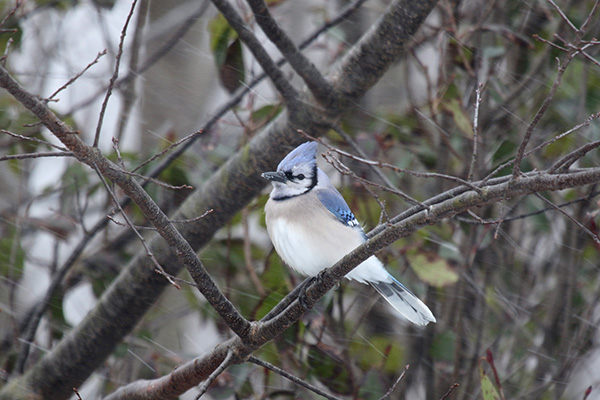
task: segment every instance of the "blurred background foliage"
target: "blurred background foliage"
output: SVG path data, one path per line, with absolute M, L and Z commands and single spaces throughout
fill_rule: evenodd
M 594 186 L 507 200 L 423 229 L 378 254 L 389 270 L 429 305 L 439 322 L 419 330 L 400 319 L 365 285 L 345 282 L 282 336 L 260 349 L 255 355 L 341 398 L 380 399 L 410 363 L 405 376 L 391 398 L 440 399 L 456 383 L 449 399 L 529 398 L 534 399 L 584 398 L 587 387 L 594 387 L 589 399 L 600 398 L 598 331 L 600 284 L 598 245 L 584 231 L 542 199 L 564 206 L 563 210 L 596 235 L 598 216 L 598 188 Z M 475 180 L 482 179 L 512 157 L 554 82 L 564 52 L 537 39 L 535 35 L 562 46 L 576 36 L 550 1 L 442 1 L 407 48 L 406 55 L 324 140 L 332 146 L 400 168 L 467 178 L 472 156 L 475 91 L 482 84 Z M 93 173 L 73 160 L 40 166 L 39 159 L 4 161 L 0 166 L 0 273 L 2 277 L 0 370 L 6 378 L 12 373 L 20 345 L 19 332 L 32 303 L 27 297 L 37 298 L 79 239 L 112 205 Z M 208 6 L 184 37 L 136 82 L 134 88 L 120 87 L 121 108 L 130 97 L 136 106 L 127 117 L 118 111 L 103 135 L 110 139 L 118 122 L 131 117 L 122 132 L 132 140 L 120 150 L 123 163 L 132 168 L 171 142 L 200 129 L 219 103 L 261 72 L 222 17 Z M 192 288 L 184 283 L 180 292 L 171 288 L 95 376 L 87 398 L 94 398 L 134 379 L 158 377 L 231 335 L 228 329 Z M 106 32 L 94 31 L 105 41 L 91 52 L 114 51 L 119 27 L 127 13 L 128 2 L 28 1 L 4 22 L 0 49 L 7 49 L 7 63 L 28 88 L 46 96 L 93 59 L 75 52 L 63 36 L 41 43 L 47 31 L 37 18 L 42 15 L 50 26 L 66 25 L 76 13 L 89 12 Z M 247 318 L 259 319 L 304 279 L 285 268 L 266 237 L 263 211 L 267 190 L 227 225 L 200 255 L 219 287 Z M 65 309 L 74 305 L 83 315 L 140 247 L 136 237 L 124 227 L 113 224 L 100 233 L 66 277 L 44 316 L 29 363 L 43 356 L 43 348 L 53 346 L 81 318 Z M 197 186 L 253 135 L 282 111 L 281 103 L 267 82 L 248 95 L 159 177 L 168 184 Z M 341 159 L 355 174 L 380 186 L 365 186 L 321 161 L 367 231 L 412 205 L 379 185 L 401 191 L 421 202 L 457 185 L 449 180 L 414 176 L 381 168 L 380 172 L 349 157 Z M 554 98 L 535 129 L 529 149 L 567 131 L 600 111 L 600 65 L 580 55 L 571 61 Z M 266 369 L 247 363 L 229 368 L 209 389 L 210 398 L 319 398 Z M 362 35 L 387 3 L 369 0 L 349 21 L 333 28 L 306 51 L 324 72 Z M 138 25 L 148 39 L 139 49 L 128 43 L 127 63 L 135 54 L 146 55 L 188 16 L 188 1 L 143 2 L 139 10 L 148 19 Z M 94 91 L 77 80 L 54 106 L 59 114 L 85 137 L 92 135 L 96 112 L 80 101 L 107 83 L 111 62 L 80 78 L 96 85 Z M 293 38 L 302 38 L 335 15 L 345 2 L 314 1 L 301 6 L 290 1 L 272 2 L 271 11 Z M 545 169 L 569 152 L 600 137 L 595 119 L 590 124 L 526 157 L 523 170 Z M 0 98 L 0 129 L 48 141 L 50 136 L 4 92 Z M 0 148 L 5 155 L 51 150 L 44 145 L 1 134 Z M 586 19 L 595 1 L 556 1 L 557 7 L 578 27 Z M 164 210 L 174 210 L 188 192 L 149 185 L 148 190 Z M 36 57 L 49 57 L 64 70 L 35 68 Z M 40 169 L 55 165 L 59 178 L 39 183 Z M 595 15 L 583 39 L 598 38 L 600 19 Z M 598 152 L 592 151 L 574 167 L 598 166 Z M 165 80 L 176 83 L 155 95 L 151 89 Z M 139 225 L 146 224 L 134 205 L 126 207 Z M 54 54 L 44 51 L 63 40 L 65 48 Z M 3 16 L 11 12 L 15 3 L 3 1 Z M 496 171 L 495 177 L 512 173 L 511 166 Z M 110 144 L 102 149 L 118 161 Z M 26 48 L 27 41 L 36 42 L 36 52 Z M 24 275 L 29 264 L 34 277 Z M 597 59 L 597 48 L 588 50 Z

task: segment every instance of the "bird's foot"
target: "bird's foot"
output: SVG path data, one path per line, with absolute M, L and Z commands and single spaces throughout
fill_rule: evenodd
M 298 296 L 298 300 L 300 304 L 303 308 L 306 311 L 312 308 L 309 304 L 306 291 L 313 283 L 319 279 L 319 277 L 317 276 L 312 276 L 314 277 L 310 277 L 303 282 L 301 291 L 300 292 Z

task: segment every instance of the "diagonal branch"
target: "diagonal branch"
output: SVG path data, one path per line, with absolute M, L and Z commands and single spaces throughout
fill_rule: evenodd
M 558 206 L 548 199 L 547 199 L 539 193 L 535 193 L 535 196 L 540 199 L 554 209 L 562 214 L 581 229 L 585 233 L 597 244 L 595 245 L 600 245 L 600 238 L 596 234 L 591 231 L 575 218 L 567 213 L 566 211 Z
M 290 38 L 273 18 L 268 10 L 266 5 L 263 0 L 247 0 L 255 16 L 255 20 L 267 36 L 277 47 L 286 59 L 290 65 L 302 79 L 316 99 L 324 106 L 326 106 L 331 103 L 331 85 L 323 76 L 311 61 L 306 58 L 298 49 Z
M 196 400 L 200 399 L 206 392 L 208 388 L 225 369 L 231 365 L 234 359 L 233 352 L 229 348 L 224 359 L 221 363 L 218 368 L 216 368 L 202 384 L 199 389 L 199 393 L 196 397 Z
M 523 159 L 525 151 L 533 133 L 539 122 L 544 115 L 546 111 L 553 99 L 557 89 L 560 85 L 563 76 L 568 66 L 573 58 L 576 54 L 572 49 L 559 64 L 558 70 L 552 86 L 542 104 L 536 113 L 532 121 L 527 128 L 524 136 L 517 150 L 515 158 L 513 162 L 513 174 L 512 172 L 513 179 L 518 179 L 521 174 L 521 163 Z
M 340 399 L 327 393 L 303 380 L 279 368 L 272 364 L 253 356 L 250 356 L 248 360 L 250 362 L 268 369 L 283 377 L 327 399 L 332 400 L 340 400 Z
M 110 98 L 119 74 L 120 64 L 123 53 L 124 42 L 127 30 L 137 4 L 137 0 L 133 0 L 130 10 L 125 23 L 122 29 L 121 36 L 118 48 L 118 52 L 115 61 L 115 65 L 113 74 L 110 79 L 107 91 L 100 110 L 99 117 L 94 138 L 93 146 L 94 148 L 98 147 L 104 117 L 108 104 Z

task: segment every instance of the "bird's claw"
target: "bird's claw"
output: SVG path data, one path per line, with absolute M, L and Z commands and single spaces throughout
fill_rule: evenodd
M 311 286 L 314 282 L 319 280 L 319 276 L 312 276 L 314 277 L 309 277 L 304 283 L 299 295 L 298 296 L 298 301 L 305 311 L 309 310 L 311 307 L 308 302 L 306 290 Z

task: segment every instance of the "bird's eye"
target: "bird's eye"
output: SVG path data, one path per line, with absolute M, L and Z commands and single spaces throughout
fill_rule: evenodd
M 301 180 L 305 179 L 305 175 L 303 174 L 299 174 L 298 176 L 297 174 L 297 179 L 300 180 Z

